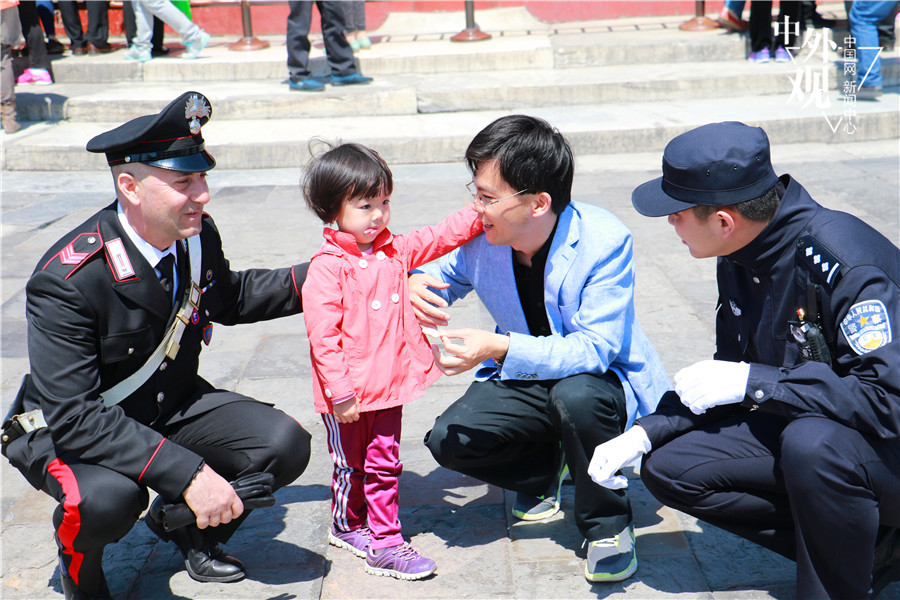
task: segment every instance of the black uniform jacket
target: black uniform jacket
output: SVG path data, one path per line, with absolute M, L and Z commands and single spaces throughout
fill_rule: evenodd
M 786 175 L 780 178 L 784 191 L 778 210 L 766 228 L 746 247 L 718 261 L 719 304 L 716 325 L 717 360 L 751 362 L 744 406 L 779 413 L 791 418 L 811 414 L 824 416 L 874 438 L 900 443 L 900 250 L 881 234 L 854 216 L 818 206 L 802 186 Z M 663 407 L 655 414 L 639 419 L 655 447 L 683 431 L 708 423 L 736 410 L 748 410 L 736 406 L 715 408 L 698 416 L 674 406 Z M 832 368 L 821 362 L 804 361 L 789 324 L 798 319 L 797 310 L 803 308 L 808 317 L 815 308 L 808 306 L 809 285 L 818 290 L 820 323 L 833 360 Z
M 197 375 L 204 333 L 213 321 L 225 324 L 248 323 L 302 312 L 300 292 L 308 264 L 279 269 L 233 272 L 223 254 L 220 237 L 211 217 L 204 215 L 201 234 L 202 250 L 199 309 L 183 334 L 175 360 L 165 359 L 151 377 L 136 391 L 115 407 L 105 407 L 99 395 L 140 368 L 161 342 L 175 312 L 152 266 L 146 261 L 122 229 L 114 202 L 57 242 L 40 261 L 27 284 L 28 346 L 32 378 L 25 390 L 24 411 L 41 408 L 49 428 L 30 433 L 28 456 L 9 456 L 12 463 L 24 471 L 33 485 L 40 485 L 47 460 L 67 451 L 83 461 L 103 465 L 172 499 L 180 495 L 201 463 L 200 456 L 163 438 L 165 426 L 241 397 L 231 393 L 211 393 L 213 387 Z M 191 280 L 184 244 L 178 241 L 179 297 Z

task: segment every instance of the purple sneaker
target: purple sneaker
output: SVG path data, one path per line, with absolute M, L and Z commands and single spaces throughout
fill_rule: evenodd
M 791 58 L 790 54 L 783 46 L 779 46 L 775 52 L 774 59 L 776 63 L 781 63 L 790 62 Z
M 406 542 L 400 545 L 382 549 L 378 555 L 374 555 L 371 549 L 367 552 L 365 569 L 367 573 L 382 576 L 389 576 L 405 580 L 415 580 L 424 578 L 434 573 L 436 566 L 433 560 L 423 557 Z
M 369 529 L 364 526 L 354 530 L 346 532 L 340 530 L 333 524 L 329 534 L 329 543 L 339 548 L 346 549 L 358 557 L 365 558 L 370 545 L 371 535 Z
M 768 63 L 771 58 L 770 52 L 768 48 L 764 48 L 756 52 L 751 52 L 748 58 L 749 61 L 755 63 Z

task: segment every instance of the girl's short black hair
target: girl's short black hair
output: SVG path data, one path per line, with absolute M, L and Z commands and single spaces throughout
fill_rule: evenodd
M 301 186 L 307 206 L 325 223 L 333 222 L 339 213 L 342 202 L 350 198 L 371 198 L 383 193 L 391 194 L 393 186 L 391 169 L 375 150 L 356 143 L 344 143 L 332 144 L 323 140 L 313 140 L 310 144 L 310 150 L 314 157 L 307 166 Z M 323 146 L 328 150 L 317 156 L 313 147 Z
M 468 147 L 465 156 L 467 166 L 474 176 L 481 166 L 493 160 L 497 161 L 499 173 L 503 180 L 516 190 L 524 190 L 531 194 L 545 192 L 551 195 L 551 210 L 558 216 L 570 202 L 574 168 L 574 158 L 568 142 L 558 130 L 542 119 L 519 114 L 501 117 L 490 124 L 477 134 Z

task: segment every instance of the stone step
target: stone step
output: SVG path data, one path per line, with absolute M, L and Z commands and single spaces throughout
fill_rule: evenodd
M 318 136 L 330 140 L 358 141 L 376 148 L 389 163 L 432 163 L 459 162 L 473 135 L 494 119 L 511 112 L 523 112 L 547 119 L 568 137 L 577 155 L 659 151 L 677 134 L 704 123 L 731 120 L 762 126 L 775 143 L 825 142 L 838 143 L 897 138 L 898 94 L 886 93 L 881 102 L 856 103 L 853 116 L 832 91 L 828 107 L 822 109 L 813 102 L 791 101 L 787 94 L 685 99 L 678 97 L 655 102 L 631 102 L 421 114 L 373 116 L 218 119 L 217 102 L 213 102 L 214 118 L 203 130 L 208 147 L 222 169 L 296 168 L 308 158 L 308 139 Z M 85 152 L 85 143 L 92 137 L 121 123 L 121 118 L 102 122 L 64 121 L 34 124 L 16 135 L 7 137 L 2 147 L 3 168 L 10 170 L 90 170 L 106 168 L 103 157 Z
M 377 76 L 372 84 L 363 86 L 327 87 L 325 92 L 293 92 L 288 89 L 285 78 L 252 82 L 223 81 L 82 83 L 60 83 L 50 87 L 19 87 L 17 110 L 21 121 L 123 121 L 156 111 L 171 98 L 190 88 L 202 92 L 212 100 L 217 120 L 396 115 L 426 113 L 633 102 L 721 98 L 748 95 L 791 95 L 799 68 L 796 63 L 751 64 L 744 59 L 712 63 L 700 62 L 598 66 L 592 67 L 476 71 L 468 73 L 410 74 Z M 883 61 L 886 86 L 900 83 L 900 66 L 894 58 Z M 844 79 L 842 63 L 827 67 L 829 89 L 839 89 Z
M 641 25 L 641 36 L 635 39 L 635 25 L 581 27 L 577 29 L 558 28 L 548 35 L 547 25 L 540 29 L 503 31 L 501 35 L 483 42 L 457 43 L 449 41 L 450 34 L 405 36 L 371 35 L 375 42 L 371 49 L 357 53 L 357 62 L 363 74 L 372 75 L 491 72 L 522 69 L 573 68 L 589 66 L 734 60 L 744 58 L 745 46 L 743 38 L 716 30 L 688 36 L 677 28 L 677 23 L 654 22 Z M 233 39 L 215 38 L 196 61 L 179 58 L 183 47 L 174 40 L 166 43 L 172 51 L 170 55 L 142 63 L 125 59 L 125 49 L 99 56 L 62 56 L 53 61 L 54 80 L 58 83 L 175 82 L 282 80 L 287 76 L 285 42 L 282 36 L 261 36 L 270 46 L 262 50 L 239 52 L 227 49 Z M 310 68 L 315 77 L 329 74 L 324 49 L 320 41 L 314 44 L 310 54 Z

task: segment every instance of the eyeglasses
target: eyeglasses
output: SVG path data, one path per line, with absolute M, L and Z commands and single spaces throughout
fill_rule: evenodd
M 517 196 L 526 192 L 527 188 L 505 197 L 487 202 L 480 197 L 478 195 L 477 189 L 473 181 L 466 184 L 466 188 L 476 202 L 480 204 L 483 208 L 487 208 L 487 207 L 512 197 Z

